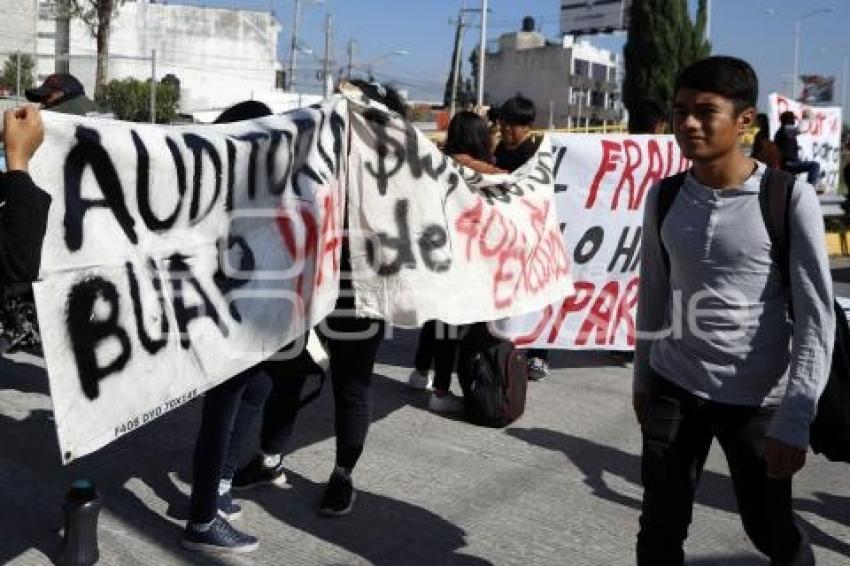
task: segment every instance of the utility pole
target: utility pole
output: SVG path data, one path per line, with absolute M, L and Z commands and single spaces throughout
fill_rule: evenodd
M 298 25 L 299 25 L 300 9 L 300 0 L 294 0 L 293 28 L 292 33 L 290 54 L 289 69 L 287 83 L 288 81 L 288 90 L 292 91 L 295 83 L 294 76 L 296 68 Z
M 488 0 L 482 0 L 481 17 L 481 31 L 480 38 L 479 59 L 478 80 L 477 103 L 480 109 L 483 105 L 483 97 L 486 51 L 486 37 L 488 6 Z
M 323 69 L 324 96 L 326 97 L 330 96 L 332 90 L 333 82 L 331 74 L 332 32 L 333 34 L 333 27 L 332 14 L 328 13 L 326 14 L 325 37 L 325 49 Z
M 352 75 L 354 63 L 355 49 L 356 41 L 354 38 L 350 38 L 348 45 L 348 64 L 347 77 L 349 81 L 352 79 Z
M 155 124 L 156 122 L 156 92 L 157 88 L 156 75 L 156 51 L 154 48 L 151 53 L 151 78 L 150 101 L 150 123 Z
M 453 72 L 453 77 L 451 89 L 449 118 L 453 117 L 456 111 L 457 97 L 457 92 L 461 63 L 461 54 L 464 30 L 465 26 L 464 18 L 465 8 L 465 2 L 463 2 L 458 17 L 456 32 L 454 49 Z

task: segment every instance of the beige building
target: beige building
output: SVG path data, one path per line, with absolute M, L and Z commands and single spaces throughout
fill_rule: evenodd
M 549 41 L 540 33 L 534 30 L 533 22 L 525 21 L 523 31 L 504 34 L 498 39 L 498 48 L 487 52 L 485 75 L 485 97 L 492 104 L 500 104 L 510 97 L 520 94 L 534 101 L 537 108 L 537 126 L 562 128 L 619 124 L 623 118 L 620 90 L 620 60 L 616 54 L 593 46 L 585 40 L 577 40 L 567 34 L 558 42 Z

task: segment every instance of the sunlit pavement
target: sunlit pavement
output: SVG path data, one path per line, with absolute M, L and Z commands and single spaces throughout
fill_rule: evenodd
M 413 332 L 399 332 L 382 346 L 374 382 L 374 421 L 365 452 L 354 476 L 358 494 L 353 515 L 338 519 L 319 518 L 315 507 L 333 463 L 332 407 L 329 385 L 319 400 L 304 410 L 296 428 L 292 454 L 286 458 L 290 486 L 246 492 L 243 517 L 233 523 L 261 538 L 259 550 L 239 558 L 205 558 L 182 550 L 178 543 L 187 512 L 191 454 L 201 404 L 197 401 L 65 469 L 60 465 L 45 376 L 38 358 L 19 353 L 3 364 L 0 397 L 0 479 L 3 507 L 0 517 L 0 563 L 43 564 L 56 557 L 62 524 L 61 503 L 71 478 L 86 477 L 95 480 L 105 504 L 99 525 L 101 564 L 380 564 L 384 565 L 503 564 L 600 565 L 632 564 L 641 492 L 639 481 L 639 434 L 630 407 L 630 371 L 603 353 L 556 352 L 552 375 L 548 381 L 530 384 L 526 415 L 504 430 L 486 429 L 427 412 L 427 394 L 406 388 L 416 338 Z M 811 455 L 795 486 L 795 508 L 814 543 L 819 565 L 843 565 L 850 561 L 850 467 Z M 767 564 L 747 541 L 736 512 L 725 462 L 715 446 L 701 484 L 687 551 L 690 564 L 742 565 Z M 834 261 L 838 292 L 850 296 L 850 260 Z

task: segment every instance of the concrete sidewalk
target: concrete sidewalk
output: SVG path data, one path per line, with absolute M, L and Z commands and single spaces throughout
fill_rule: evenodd
M 3 386 L 0 390 L 0 502 L 0 563 L 45 564 L 57 554 L 63 495 L 72 477 L 94 478 L 106 504 L 99 527 L 101 564 L 264 564 L 313 565 L 336 564 L 427 565 L 460 564 L 631 565 L 641 493 L 639 482 L 639 435 L 630 406 L 630 372 L 602 353 L 559 352 L 553 356 L 555 370 L 550 381 L 530 384 L 527 414 L 505 430 L 486 429 L 427 412 L 427 395 L 405 387 L 416 335 L 396 330 L 396 337 L 382 346 L 374 384 L 375 412 L 366 451 L 354 475 L 358 496 L 353 515 L 339 519 L 321 519 L 314 510 L 334 460 L 330 387 L 303 413 L 296 428 L 293 452 L 286 460 L 291 486 L 249 491 L 238 526 L 261 537 L 260 550 L 242 558 L 208 559 L 183 551 L 178 543 L 187 512 L 191 453 L 199 417 L 197 401 L 67 468 L 60 466 L 45 377 L 39 359 L 20 353 L 0 365 Z M 820 565 L 841 565 L 850 562 L 850 468 L 812 456 L 796 484 L 795 507 L 814 542 Z M 688 546 L 689 564 L 743 565 L 765 564 L 747 540 L 738 519 L 722 455 L 714 449 L 703 478 Z

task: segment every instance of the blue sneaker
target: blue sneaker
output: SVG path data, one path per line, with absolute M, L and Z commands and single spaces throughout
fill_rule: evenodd
M 181 543 L 183 547 L 189 550 L 206 553 L 219 554 L 239 554 L 252 552 L 258 548 L 258 539 L 234 529 L 224 518 L 216 517 L 208 530 L 200 531 L 194 528 L 190 523 L 186 525 Z
M 231 492 L 229 491 L 218 496 L 218 515 L 223 518 L 231 521 L 236 519 L 241 515 L 242 509 L 240 505 L 234 503 Z

